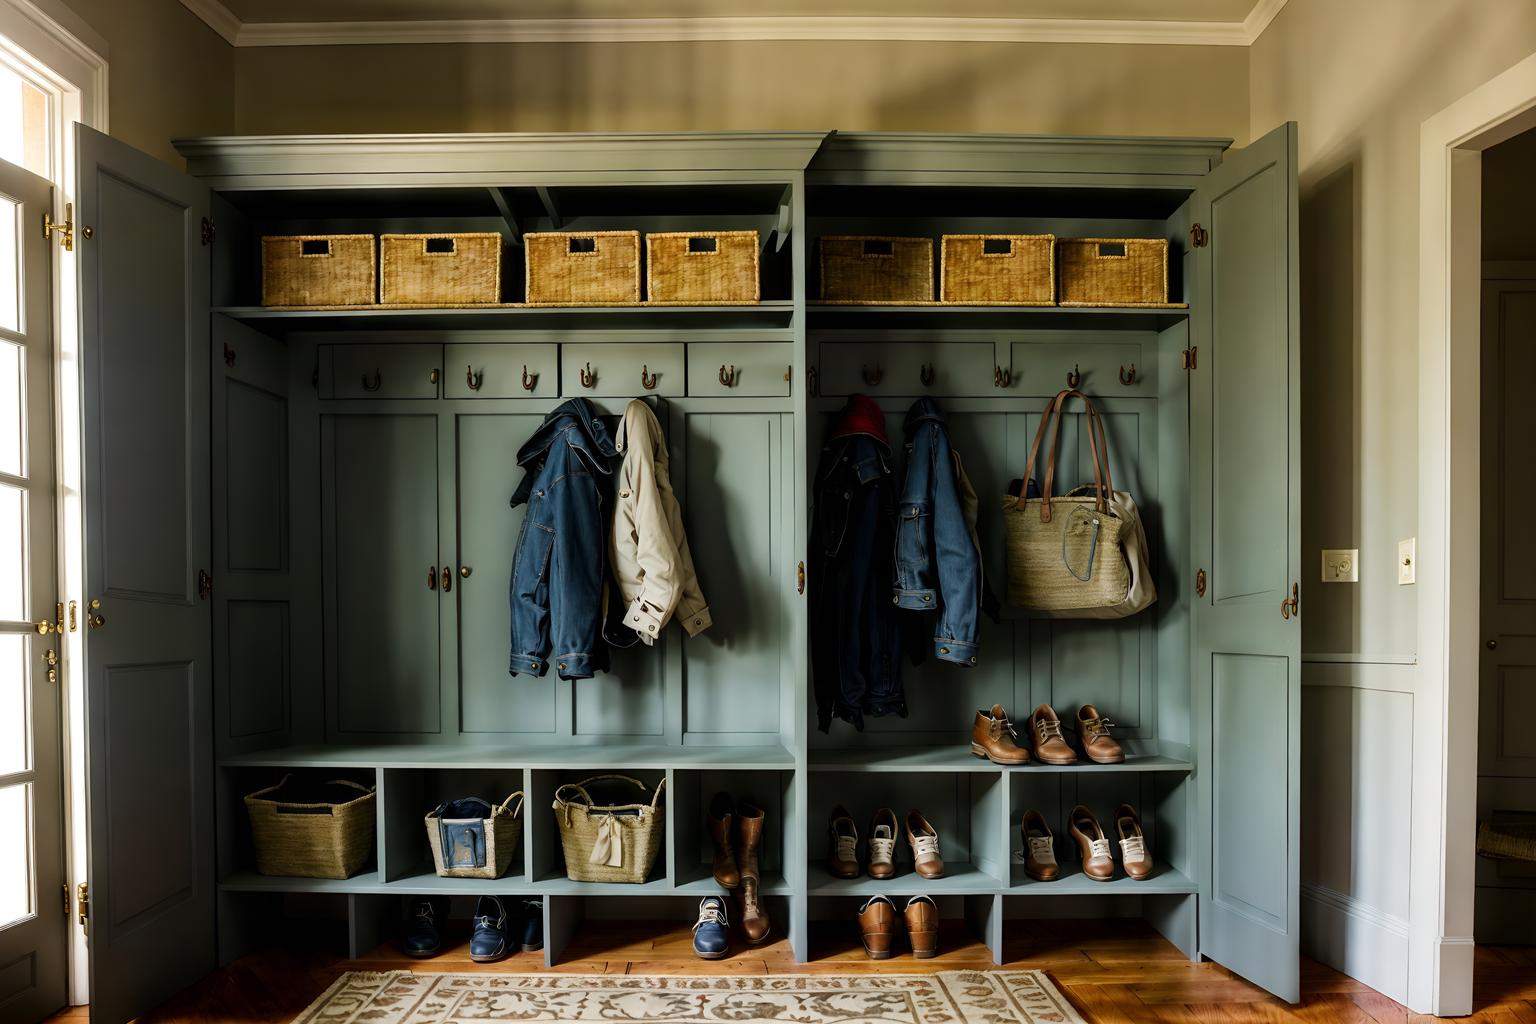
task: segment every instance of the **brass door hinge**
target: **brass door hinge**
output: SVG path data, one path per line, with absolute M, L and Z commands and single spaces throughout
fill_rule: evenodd
M 204 601 L 208 600 L 211 594 L 213 583 L 212 579 L 209 573 L 205 570 L 199 569 L 197 577 L 197 590 L 199 598 Z
M 77 888 L 78 922 L 82 928 L 88 928 L 89 914 L 89 895 L 87 883 L 80 883 Z
M 1187 371 L 1197 369 L 1197 362 L 1198 350 L 1197 346 L 1193 346 L 1182 351 L 1182 368 Z
M 78 631 L 78 609 L 76 600 L 70 600 L 68 603 L 68 629 L 71 634 Z
M 214 222 L 209 218 L 205 217 L 201 219 L 200 239 L 202 245 L 207 246 L 211 245 L 215 241 L 216 235 L 216 228 Z
M 797 594 L 804 594 L 806 583 L 806 571 L 804 561 L 799 561 L 797 565 L 796 586 Z
M 74 234 L 73 207 L 72 203 L 65 203 L 65 218 L 63 223 L 56 223 L 52 221 L 50 213 L 45 210 L 43 217 L 42 233 L 45 241 L 50 240 L 56 231 L 59 235 L 60 245 L 67 251 L 73 251 L 74 245 Z
M 1192 248 L 1199 248 L 1206 247 L 1209 243 L 1209 231 L 1200 224 L 1196 223 L 1190 228 L 1190 240 Z
M 63 911 L 66 918 L 70 915 L 72 908 L 72 902 L 68 882 L 61 885 L 63 897 Z
M 1207 593 L 1208 579 L 1206 571 L 1202 568 L 1197 571 L 1195 578 L 1195 588 L 1197 596 L 1203 597 Z

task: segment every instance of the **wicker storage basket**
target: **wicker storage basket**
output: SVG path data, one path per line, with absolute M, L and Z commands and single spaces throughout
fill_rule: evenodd
M 290 774 L 275 786 L 262 789 L 245 797 L 260 873 L 266 875 L 345 879 L 357 873 L 368 861 L 375 843 L 375 797 L 373 789 L 348 780 L 334 780 L 319 784 L 294 784 Z
M 1058 263 L 1060 270 L 1059 304 L 1065 306 L 1121 306 L 1166 308 L 1184 305 L 1169 302 L 1168 267 L 1169 244 L 1166 239 L 1081 238 L 1059 240 L 1058 245 Z
M 376 303 L 376 265 L 374 236 L 354 235 L 263 236 L 261 240 L 262 258 L 262 303 L 266 306 L 318 307 L 371 305 Z
M 559 829 L 568 877 L 575 881 L 645 883 L 663 842 L 664 814 L 661 799 L 664 782 L 652 793 L 642 781 L 622 775 L 599 775 L 557 788 L 553 805 L 556 822 Z M 649 798 L 649 802 L 598 805 L 588 789 L 598 783 L 623 784 L 617 790 L 625 796 Z M 614 787 L 605 785 L 602 790 L 612 792 Z
M 383 305 L 422 305 L 448 307 L 497 304 L 500 298 L 501 236 L 496 233 L 457 233 L 453 234 L 385 234 L 380 236 L 380 300 Z
M 941 241 L 941 268 L 940 301 L 947 304 L 1049 306 L 1055 301 L 1055 237 L 1050 235 L 944 235 Z
M 866 305 L 932 303 L 934 287 L 932 239 L 883 236 L 824 236 L 819 239 L 821 271 L 821 301 L 833 304 Z
M 526 302 L 531 305 L 561 306 L 638 304 L 641 300 L 639 231 L 533 233 L 525 235 L 526 253 Z
M 494 879 L 502 877 L 510 866 L 521 836 L 522 827 L 523 793 L 519 791 L 510 794 L 499 807 L 477 797 L 464 798 L 440 805 L 426 816 L 425 823 L 437 875 L 441 877 L 481 878 Z
M 646 259 L 647 299 L 649 303 L 661 305 L 710 304 L 754 304 L 760 301 L 759 262 L 759 233 L 755 230 L 698 233 L 684 232 L 649 233 L 646 237 Z

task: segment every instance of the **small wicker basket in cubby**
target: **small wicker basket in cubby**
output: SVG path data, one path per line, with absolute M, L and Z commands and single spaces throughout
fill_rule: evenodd
M 819 239 L 820 255 L 821 301 L 830 304 L 859 305 L 889 305 L 932 304 L 934 291 L 933 242 L 928 238 L 881 236 L 824 236 Z
M 497 305 L 500 297 L 502 239 L 498 233 L 413 234 L 385 234 L 380 236 L 380 303 L 387 305 L 414 305 L 446 308 Z
M 262 286 L 262 305 L 272 307 L 327 308 L 376 304 L 376 265 L 374 236 L 367 234 L 339 235 L 263 236 L 261 240 Z
M 646 292 L 648 305 L 757 304 L 760 300 L 759 261 L 759 233 L 755 230 L 711 232 L 663 232 L 646 234 Z
M 944 235 L 941 240 L 940 303 L 982 305 L 1049 306 L 1055 302 L 1055 238 L 1051 235 L 988 234 L 984 235 Z
M 1143 307 L 1152 308 L 1185 308 L 1186 304 L 1169 302 L 1168 258 L 1169 246 L 1167 239 L 1127 238 L 1071 238 L 1058 241 L 1059 305 L 1066 306 Z
M 521 837 L 524 793 L 516 790 L 498 806 L 478 797 L 462 798 L 439 805 L 426 815 L 425 824 L 436 873 L 441 877 L 498 879 L 508 872 Z
M 349 780 L 334 780 L 318 783 L 296 781 L 290 774 L 277 784 L 244 797 L 253 836 L 258 871 L 264 875 L 346 879 L 360 871 L 374 853 L 376 810 L 374 789 Z
M 633 305 L 641 302 L 640 255 L 640 236 L 638 230 L 619 231 L 530 233 L 524 236 L 526 247 L 526 304 L 537 306 Z

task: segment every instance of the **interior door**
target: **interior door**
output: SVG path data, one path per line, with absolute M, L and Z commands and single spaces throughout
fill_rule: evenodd
M 91 1019 L 116 1024 L 138 1015 L 209 971 L 215 963 L 211 647 L 206 570 L 210 563 L 209 340 L 210 255 L 203 240 L 210 193 L 198 182 L 106 136 L 78 126 L 83 398 L 83 502 L 86 519 L 86 696 L 89 853 Z
M 1203 822 L 1199 940 L 1201 953 L 1290 1002 L 1299 999 L 1300 609 L 1299 488 L 1296 127 L 1289 123 L 1229 157 L 1209 174 L 1191 202 L 1191 220 L 1206 230 L 1205 245 L 1192 248 L 1192 338 L 1197 348 L 1191 373 L 1192 523 L 1195 559 L 1187 584 L 1195 593 L 1193 670 L 1200 756 L 1198 788 Z
M 50 243 L 41 230 L 44 213 L 52 210 L 50 182 L 0 160 L 0 1020 L 26 1022 L 39 1020 L 65 1004 L 67 923 L 65 908 L 59 659 L 61 654 L 56 545 L 55 421 L 51 398 L 53 357 Z

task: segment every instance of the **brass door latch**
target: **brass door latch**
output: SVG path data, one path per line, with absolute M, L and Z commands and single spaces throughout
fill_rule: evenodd
M 61 223 L 52 222 L 51 215 L 47 210 L 43 214 L 42 234 L 45 241 L 50 240 L 56 231 L 59 235 L 60 245 L 67 251 L 73 251 L 74 245 L 74 234 L 73 207 L 72 203 L 65 203 L 65 220 Z
M 87 623 L 92 629 L 101 628 L 106 624 L 106 618 L 99 612 L 102 606 L 101 600 L 93 598 L 88 602 L 87 609 L 89 614 L 87 616 Z

